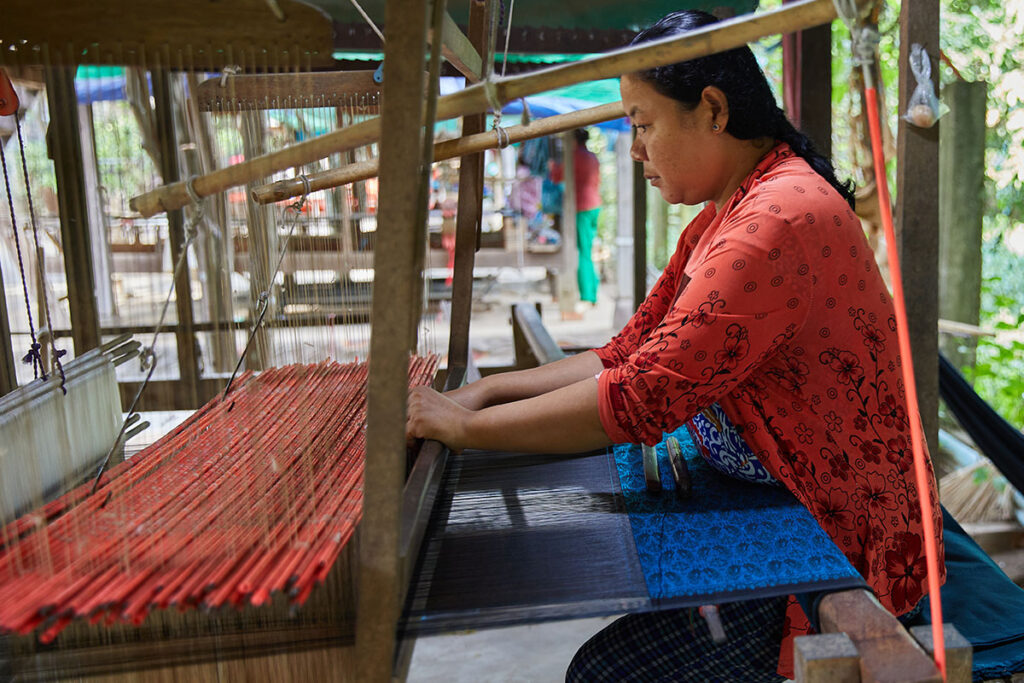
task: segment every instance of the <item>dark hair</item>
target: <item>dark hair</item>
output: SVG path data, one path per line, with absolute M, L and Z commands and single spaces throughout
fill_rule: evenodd
M 576 141 L 578 145 L 584 145 L 588 142 L 589 138 L 589 131 L 585 128 L 577 128 L 574 132 Z
M 729 115 L 726 131 L 740 140 L 769 137 L 786 143 L 854 207 L 853 182 L 840 183 L 830 160 L 818 152 L 809 138 L 795 128 L 778 106 L 765 77 L 749 47 L 744 46 L 730 50 L 637 73 L 636 77 L 650 84 L 659 92 L 691 109 L 697 106 L 705 86 L 716 86 L 726 95 L 729 105 Z M 714 16 L 699 10 L 681 10 L 667 15 L 650 27 L 642 31 L 632 40 L 633 45 L 683 33 L 717 22 Z

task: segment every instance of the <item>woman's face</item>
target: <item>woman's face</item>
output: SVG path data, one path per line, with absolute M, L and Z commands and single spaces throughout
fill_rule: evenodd
M 715 133 L 713 113 L 703 100 L 693 111 L 687 111 L 679 102 L 660 93 L 648 83 L 633 76 L 622 76 L 620 86 L 623 107 L 635 131 L 635 136 L 631 151 L 632 158 L 643 164 L 644 175 L 668 203 L 693 205 L 718 199 L 722 166 Z

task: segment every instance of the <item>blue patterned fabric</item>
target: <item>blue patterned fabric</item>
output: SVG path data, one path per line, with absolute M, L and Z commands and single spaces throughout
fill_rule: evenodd
M 718 403 L 714 403 L 705 410 L 698 414 L 688 423 L 694 443 L 700 453 L 711 467 L 726 475 L 747 481 L 782 486 L 780 482 L 766 469 L 746 443 Z
M 864 585 L 862 578 L 803 506 L 789 492 L 779 488 L 747 483 L 720 475 L 706 463 L 684 427 L 671 434 L 678 439 L 689 469 L 693 487 L 692 497 L 684 502 L 676 499 L 664 441 L 657 446 L 664 490 L 659 493 L 647 493 L 640 445 L 620 444 L 613 447 L 616 466 L 642 569 L 652 602 L 665 606 L 706 603 L 787 594 L 821 588 L 840 588 Z

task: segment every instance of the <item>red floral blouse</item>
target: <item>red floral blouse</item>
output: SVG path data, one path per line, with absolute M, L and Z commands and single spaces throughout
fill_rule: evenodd
M 624 329 L 605 346 L 596 350 L 606 369 L 599 376 L 599 412 L 604 429 L 613 441 L 655 443 L 716 400 L 762 464 L 805 505 L 893 614 L 907 613 L 927 591 L 921 517 L 914 474 L 893 304 L 859 222 L 843 198 L 784 143 L 778 145 L 763 158 L 718 214 L 711 203 L 683 231 L 674 254 L 654 288 Z M 791 677 L 792 637 L 810 630 L 806 618 L 791 598 L 779 672 Z M 927 482 L 941 549 L 941 519 L 934 477 Z

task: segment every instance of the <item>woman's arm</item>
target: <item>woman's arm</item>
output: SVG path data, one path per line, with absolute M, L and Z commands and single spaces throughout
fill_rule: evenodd
M 445 394 L 449 398 L 465 408 L 477 410 L 490 406 L 512 402 L 541 395 L 572 384 L 586 378 L 592 378 L 603 369 L 602 361 L 593 351 L 587 351 L 541 366 L 524 370 L 497 374 L 488 376 Z
M 475 411 L 466 408 L 450 398 L 425 387 L 415 387 L 409 394 L 407 425 L 407 437 L 436 439 L 453 449 L 476 448 L 495 450 L 555 453 L 575 453 L 603 447 L 611 443 L 602 426 L 598 410 L 598 383 L 592 376 L 582 380 L 540 395 Z

